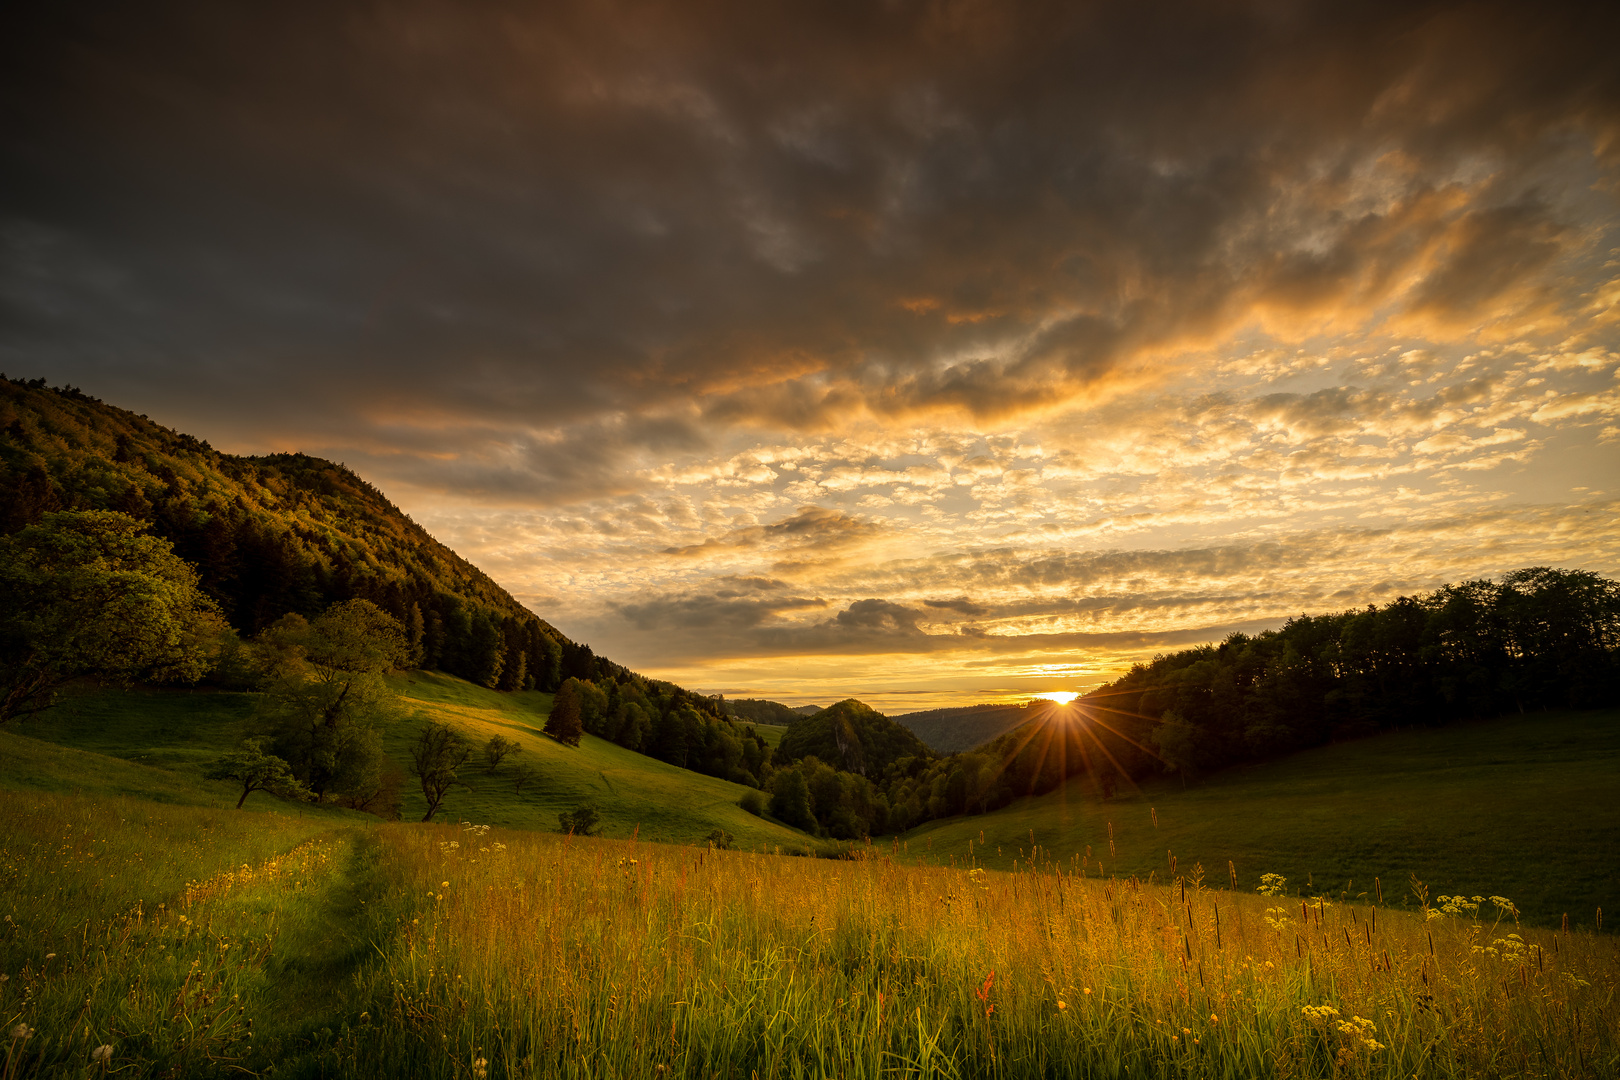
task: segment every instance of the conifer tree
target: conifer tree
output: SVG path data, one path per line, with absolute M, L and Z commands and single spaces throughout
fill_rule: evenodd
M 579 697 L 575 682 L 571 680 L 563 684 L 557 693 L 543 731 L 565 745 L 578 746 L 583 732 Z

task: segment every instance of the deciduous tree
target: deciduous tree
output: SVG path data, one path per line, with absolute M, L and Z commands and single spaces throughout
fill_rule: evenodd
M 224 624 L 214 604 L 199 590 L 196 570 L 173 554 L 169 542 L 144 534 L 145 525 L 115 511 L 47 512 L 41 521 L 0 540 L 0 723 L 50 707 L 63 684 L 90 674 L 122 681 L 195 682 L 206 673 Z
M 241 808 L 249 794 L 260 789 L 283 798 L 306 799 L 313 795 L 294 775 L 285 759 L 264 752 L 269 738 L 261 736 L 244 740 L 237 749 L 219 758 L 205 775 L 209 779 L 234 780 L 242 784 L 242 792 L 236 807 Z
M 458 777 L 457 770 L 463 767 L 472 754 L 472 747 L 463 736 L 442 724 L 430 721 L 420 733 L 411 750 L 413 774 L 419 779 L 422 791 L 427 803 L 427 811 L 421 821 L 430 821 L 454 786 L 471 787 Z

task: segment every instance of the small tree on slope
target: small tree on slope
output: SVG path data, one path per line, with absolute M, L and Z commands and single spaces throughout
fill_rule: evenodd
M 249 794 L 259 789 L 283 798 L 306 799 L 312 797 L 311 793 L 293 774 L 287 762 L 282 758 L 264 753 L 264 745 L 269 741 L 267 737 L 260 736 L 244 740 L 237 749 L 219 758 L 206 775 L 207 779 L 234 780 L 242 784 L 242 792 L 236 807 L 241 808 Z
M 422 731 L 411 749 L 413 772 L 418 778 L 428 807 L 422 821 L 429 822 L 440 806 L 453 786 L 471 787 L 457 777 L 457 770 L 464 765 L 472 754 L 472 747 L 460 734 L 439 723 L 430 722 Z

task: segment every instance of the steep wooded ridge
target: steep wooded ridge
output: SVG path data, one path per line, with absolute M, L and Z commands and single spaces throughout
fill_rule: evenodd
M 788 764 L 812 756 L 849 772 L 880 779 L 897 762 L 904 758 L 924 760 L 932 756 L 926 746 L 910 731 L 855 699 L 847 699 L 814 714 L 794 721 L 776 748 L 775 759 L 779 764 Z
M 15 532 L 52 510 L 117 510 L 143 521 L 199 571 L 202 586 L 238 633 L 254 635 L 290 611 L 312 617 L 335 601 L 367 599 L 392 614 L 409 632 L 419 662 L 492 688 L 553 690 L 567 677 L 597 678 L 621 671 L 528 611 L 488 576 L 427 533 L 372 486 L 341 465 L 298 453 L 243 457 L 220 453 L 206 443 L 68 388 L 48 388 L 41 379 L 24 382 L 0 376 L 0 535 Z

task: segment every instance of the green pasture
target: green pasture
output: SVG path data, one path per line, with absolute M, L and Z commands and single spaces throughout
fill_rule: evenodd
M 1263 873 L 1283 874 L 1293 891 L 1353 898 L 1381 887 L 1386 903 L 1417 903 L 1409 893 L 1413 874 L 1435 894 L 1508 896 L 1534 923 L 1594 925 L 1597 907 L 1620 912 L 1620 711 L 1519 715 L 1441 729 L 1413 729 L 1306 751 L 1272 762 L 1223 772 L 1184 786 L 1175 778 L 1154 781 L 1105 801 L 1081 782 L 986 815 L 931 822 L 904 837 L 908 850 L 940 862 L 1010 869 L 1038 847 L 1037 861 L 1084 860 L 1092 872 L 1166 880 L 1173 854 L 1184 877 L 1201 863 L 1207 885 L 1228 887 L 1230 861 L 1242 889 L 1253 891 Z
M 813 838 L 743 811 L 738 804 L 747 787 L 677 768 L 586 734 L 578 748 L 564 747 L 541 733 L 552 697 L 539 692 L 499 693 L 441 673 L 415 672 L 389 677 L 401 705 L 383 733 L 390 757 L 405 771 L 403 821 L 419 821 L 427 806 L 409 771 L 409 747 L 423 724 L 432 719 L 456 728 L 478 747 L 498 734 L 523 747 L 491 774 L 476 753 L 460 773 L 467 786 L 452 791 L 437 819 L 531 830 L 555 830 L 558 813 L 589 801 L 600 811 L 602 834 L 674 843 L 702 843 L 716 828 L 731 834 L 737 846 L 800 852 L 817 847 Z M 203 691 L 101 689 L 83 692 L 33 719 L 0 729 L 0 787 L 133 797 L 196 806 L 233 806 L 239 791 L 231 783 L 203 779 L 211 762 L 256 728 L 257 695 Z M 248 799 L 245 810 L 284 804 L 258 792 Z M 335 814 L 334 809 L 284 805 L 290 813 Z M 518 770 L 527 765 L 535 774 L 518 791 Z

